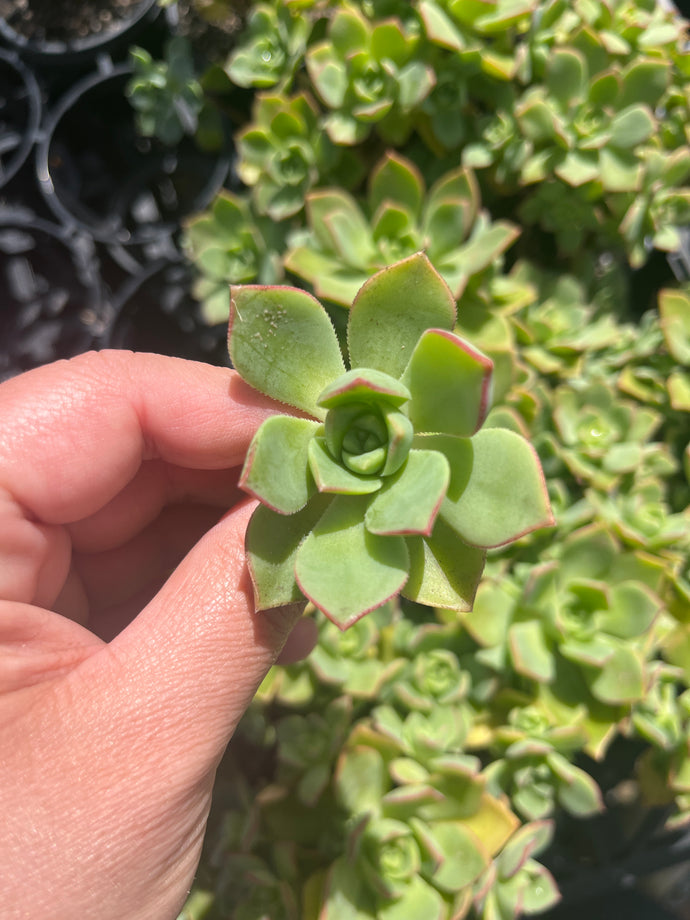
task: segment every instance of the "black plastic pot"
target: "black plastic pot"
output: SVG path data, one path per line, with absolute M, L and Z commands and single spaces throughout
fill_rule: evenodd
M 6 44 L 17 51 L 20 55 L 40 66 L 52 66 L 59 65 L 61 68 L 88 64 L 93 61 L 100 55 L 112 55 L 126 50 L 134 41 L 138 33 L 161 14 L 161 8 L 157 0 L 140 0 L 128 17 L 114 21 L 97 33 L 84 36 L 77 35 L 71 40 L 40 40 L 27 38 L 14 28 L 12 24 L 15 20 L 12 15 L 0 19 L 0 35 Z M 19 16 L 21 8 L 17 5 L 14 15 Z M 56 0 L 57 7 L 60 0 Z
M 31 71 L 23 64 L 15 52 L 0 50 L 0 188 L 6 185 L 14 176 L 26 160 L 35 142 L 41 116 L 41 93 L 37 82 Z
M 109 347 L 153 352 L 224 365 L 229 364 L 225 328 L 210 327 L 201 319 L 199 305 L 190 295 L 190 269 L 179 257 L 175 260 L 165 260 L 151 266 L 126 282 L 112 299 L 112 318 L 104 343 Z
M 108 323 L 109 310 L 104 297 L 92 242 L 87 238 L 73 237 L 61 228 L 30 213 L 15 210 L 0 210 L 0 343 L 0 380 L 55 359 L 75 355 L 94 346 Z
M 157 142 L 142 138 L 137 134 L 133 112 L 125 96 L 125 87 L 132 74 L 128 65 L 120 65 L 107 74 L 93 74 L 74 85 L 61 99 L 47 121 L 45 133 L 37 148 L 36 162 L 39 185 L 48 205 L 62 224 L 104 243 L 128 246 L 159 240 L 176 232 L 181 218 L 206 206 L 223 183 L 230 165 L 229 149 L 217 154 L 202 153 L 191 138 L 185 138 L 176 148 L 167 148 Z

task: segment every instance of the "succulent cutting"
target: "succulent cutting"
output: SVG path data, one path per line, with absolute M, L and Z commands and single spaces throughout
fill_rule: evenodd
M 308 416 L 274 415 L 265 421 L 251 442 L 240 484 L 260 501 L 247 530 L 247 554 L 259 611 L 307 598 L 343 629 L 399 594 L 420 604 L 461 611 L 471 609 L 488 548 L 500 546 L 553 522 L 540 463 L 530 443 L 512 430 L 483 426 L 490 407 L 492 361 L 454 332 L 457 305 L 450 290 L 423 253 L 418 253 L 376 274 L 363 285 L 352 304 L 347 327 L 348 369 L 327 312 L 309 292 L 284 286 L 233 286 L 228 346 L 234 366 L 250 386 Z

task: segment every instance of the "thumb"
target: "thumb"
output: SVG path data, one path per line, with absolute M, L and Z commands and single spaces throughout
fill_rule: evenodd
M 30 915 L 159 918 L 177 915 L 198 863 L 217 762 L 241 716 L 301 612 L 302 604 L 256 615 L 244 555 L 244 534 L 254 504 L 246 503 L 233 509 L 193 548 L 145 610 L 115 639 L 95 650 L 60 679 L 41 685 L 41 705 L 32 707 L 30 728 L 9 751 L 16 762 L 16 788 L 0 789 L 16 814 L 10 814 L 8 851 L 29 866 L 38 900 L 50 896 L 50 904 Z M 20 884 L 28 885 L 23 869 Z
M 140 739 L 146 739 L 149 751 L 155 738 L 156 758 L 179 758 L 179 751 L 193 752 L 193 763 L 186 764 L 199 779 L 214 769 L 240 719 L 303 611 L 303 603 L 256 614 L 254 607 L 253 591 L 245 560 L 244 536 L 255 502 L 247 501 L 235 507 L 192 549 L 151 602 L 130 625 L 102 650 L 111 673 L 105 678 L 118 696 L 118 709 L 127 732 Z M 99 667 L 97 655 L 83 663 L 83 668 Z

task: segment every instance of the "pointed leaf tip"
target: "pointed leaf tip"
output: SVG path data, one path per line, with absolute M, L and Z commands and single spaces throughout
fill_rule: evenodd
M 348 337 L 351 365 L 377 369 L 397 378 L 401 376 L 422 333 L 431 326 L 451 330 L 456 320 L 456 307 L 455 300 L 448 286 L 424 253 L 420 252 L 380 271 L 368 279 L 358 293 L 351 308 L 348 326 Z
M 493 361 L 461 337 L 441 329 L 429 329 L 421 336 L 400 381 L 409 387 L 411 395 L 409 414 L 416 431 L 420 433 L 441 433 L 469 438 L 482 426 L 490 408 Z

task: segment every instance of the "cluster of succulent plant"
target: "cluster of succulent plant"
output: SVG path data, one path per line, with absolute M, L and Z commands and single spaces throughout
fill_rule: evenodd
M 252 5 L 245 32 L 215 67 L 252 99 L 236 135 L 238 186 L 186 224 L 184 237 L 208 323 L 230 323 L 231 360 L 247 382 L 285 405 L 258 432 L 243 469 L 242 486 L 260 501 L 246 540 L 258 609 L 306 599 L 320 638 L 308 660 L 269 673 L 229 755 L 228 806 L 212 833 L 212 852 L 187 915 L 258 920 L 414 920 L 418 917 L 508 920 L 545 910 L 559 898 L 550 849 L 561 818 L 585 821 L 612 801 L 602 768 L 622 745 L 631 753 L 616 779 L 635 786 L 642 805 L 663 806 L 670 828 L 690 821 L 690 272 L 681 226 L 688 222 L 690 63 L 683 20 L 654 0 L 346 0 L 267 0 Z M 254 776 L 246 772 L 246 748 L 259 766 Z M 676 250 L 673 273 L 664 254 Z
M 517 247 L 543 268 L 556 260 L 579 276 L 585 268 L 581 254 L 591 247 L 637 267 L 644 264 L 653 248 L 671 252 L 679 246 L 679 229 L 690 217 L 690 147 L 683 128 L 689 117 L 686 83 L 689 59 L 681 21 L 654 1 L 579 4 L 572 10 L 559 0 L 471 5 L 434 0 L 351 0 L 339 3 L 272 0 L 253 5 L 237 46 L 213 64 L 214 77 L 205 82 L 219 90 L 218 72 L 232 85 L 257 91 L 249 120 L 237 130 L 237 172 L 257 214 L 285 224 L 282 254 L 286 267 L 311 285 L 317 274 L 321 290 L 336 289 L 338 303 L 348 305 L 363 276 L 417 249 L 412 237 L 420 239 L 438 270 L 433 245 L 444 259 L 471 230 L 472 258 L 487 264 L 515 239 L 497 229 L 505 213 L 522 224 L 523 238 Z M 459 218 L 460 204 L 434 206 L 433 241 L 428 241 L 429 215 L 420 212 L 419 190 L 462 169 L 474 187 L 472 212 L 477 216 L 480 192 L 494 219 L 490 225 Z M 381 180 L 378 193 L 362 185 L 392 155 L 422 174 L 410 182 Z M 315 241 L 329 262 L 302 255 Z M 379 214 L 370 207 L 390 191 L 394 197 Z M 347 247 L 339 230 L 345 220 L 356 239 Z M 244 280 L 228 271 L 227 282 Z
M 228 314 L 228 277 L 239 283 L 276 283 L 282 279 L 283 272 L 280 254 L 285 244 L 280 227 L 267 218 L 255 215 L 249 201 L 224 189 L 216 197 L 211 207 L 205 212 L 194 216 L 187 222 L 184 243 L 187 254 L 198 270 L 191 292 L 202 306 L 202 315 L 209 325 L 224 321 Z
M 127 85 L 126 93 L 135 111 L 137 129 L 142 136 L 156 138 L 165 145 L 174 146 L 186 136 L 194 138 L 200 147 L 209 150 L 218 149 L 224 142 L 223 129 L 219 114 L 206 97 L 195 68 L 191 46 L 185 38 L 176 35 L 166 42 L 163 60 L 154 60 L 150 52 L 140 46 L 129 49 L 133 74 Z
M 423 177 L 412 162 L 390 151 L 374 167 L 369 177 L 367 197 L 363 209 L 353 196 L 339 188 L 324 188 L 311 192 L 306 198 L 306 229 L 293 235 L 283 261 L 287 270 L 309 284 L 317 295 L 331 302 L 348 306 L 367 277 L 401 259 L 423 250 L 449 286 L 455 299 L 459 299 L 468 286 L 481 284 L 480 275 L 493 267 L 519 234 L 519 229 L 507 221 L 492 222 L 480 210 L 479 190 L 473 173 L 463 167 L 442 175 L 427 192 Z

